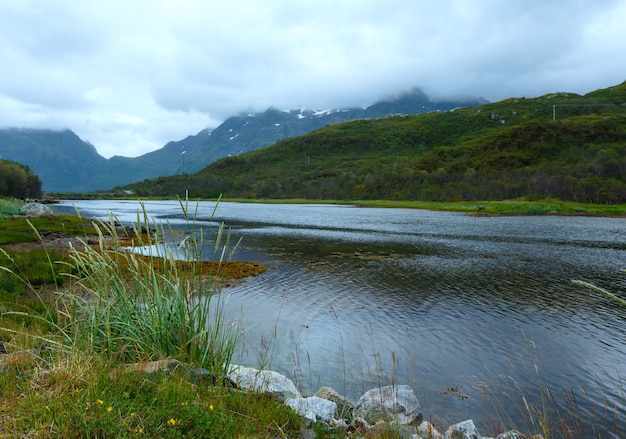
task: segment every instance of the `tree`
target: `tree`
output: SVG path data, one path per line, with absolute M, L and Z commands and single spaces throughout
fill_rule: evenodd
M 38 176 L 32 172 L 28 166 L 7 160 L 0 160 L 0 196 L 6 197 L 23 198 L 36 198 L 42 195 L 41 189 L 42 183 Z

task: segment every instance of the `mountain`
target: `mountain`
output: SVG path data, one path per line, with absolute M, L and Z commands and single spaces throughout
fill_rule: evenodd
M 349 108 L 330 110 L 299 110 L 283 111 L 273 108 L 261 113 L 234 116 L 228 119 L 213 131 L 203 131 L 197 136 L 176 143 L 180 149 L 183 145 L 187 148 L 187 142 L 199 140 L 203 145 L 187 156 L 186 172 L 196 172 L 221 157 L 237 155 L 269 146 L 280 140 L 302 135 L 325 126 L 358 119 L 373 119 L 398 114 L 419 114 L 436 111 L 447 111 L 455 108 L 479 105 L 488 102 L 481 98 L 472 98 L 451 100 L 431 101 L 418 87 L 412 90 L 380 101 L 366 108 Z
M 582 95 L 570 93 L 553 93 L 533 99 L 515 98 L 452 111 L 357 120 L 327 126 L 303 135 L 279 141 L 270 147 L 220 159 L 195 174 L 180 175 L 134 184 L 124 188 L 142 196 L 168 196 L 189 194 L 193 198 L 215 198 L 220 195 L 229 198 L 293 198 L 348 200 L 385 199 L 410 200 L 499 200 L 526 197 L 543 199 L 552 197 L 570 201 L 601 203 L 626 203 L 626 81 L 620 85 Z
M 94 146 L 82 140 L 70 130 L 0 129 L 0 157 L 28 165 L 41 178 L 45 192 L 92 192 L 158 177 L 197 172 L 221 157 L 237 155 L 271 145 L 280 140 L 301 135 L 325 126 L 352 120 L 378 118 L 396 114 L 416 114 L 435 111 L 447 111 L 455 108 L 472 106 L 487 102 L 481 98 L 456 99 L 432 101 L 418 88 L 383 100 L 365 108 L 351 108 L 319 111 L 315 110 L 298 110 L 284 111 L 273 108 L 254 114 L 241 114 L 229 118 L 213 130 L 205 129 L 182 140 L 169 142 L 162 148 L 135 158 L 116 156 L 106 159 L 98 154 Z
M 64 188 L 71 184 L 75 192 L 89 191 L 96 187 L 101 187 L 105 182 L 102 172 L 105 168 L 106 159 L 99 155 L 94 146 L 81 140 L 76 134 L 69 130 L 23 129 L 11 128 L 0 130 L 0 158 L 21 163 L 30 167 L 43 183 L 42 187 L 44 191 Z

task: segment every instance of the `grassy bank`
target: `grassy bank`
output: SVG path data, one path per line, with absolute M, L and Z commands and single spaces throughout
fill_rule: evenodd
M 228 202 L 276 204 L 319 204 L 346 205 L 366 207 L 397 208 L 419 209 L 490 215 L 565 215 L 626 217 L 626 204 L 600 204 L 562 201 L 557 199 L 530 200 L 522 198 L 513 200 L 493 201 L 453 201 L 449 202 L 435 201 L 387 200 L 359 200 L 284 198 L 279 199 L 265 198 L 260 199 L 248 198 L 219 198 L 223 201 Z M 57 199 L 123 199 L 136 200 L 136 197 L 125 196 L 121 197 L 110 194 L 54 194 Z M 146 200 L 175 200 L 175 197 L 141 197 Z
M 569 202 L 557 200 L 542 200 L 532 201 L 524 200 L 486 201 L 474 202 L 464 201 L 454 202 L 420 201 L 376 200 L 369 200 L 365 201 L 355 200 L 296 199 L 259 199 L 255 200 L 236 198 L 224 199 L 224 201 L 276 204 L 324 204 L 347 205 L 366 207 L 397 208 L 419 209 L 489 215 L 566 215 L 626 217 L 626 204 L 600 204 Z
M 556 200 L 527 201 L 523 200 L 508 200 L 502 201 L 460 202 L 434 202 L 412 201 L 379 201 L 356 203 L 357 205 L 373 207 L 388 207 L 421 209 L 489 215 L 558 215 L 601 216 L 626 216 L 626 204 L 598 204 L 567 202 Z

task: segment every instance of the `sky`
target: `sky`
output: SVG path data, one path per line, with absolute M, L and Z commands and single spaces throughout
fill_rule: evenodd
M 93 144 L 101 155 L 135 157 L 163 147 L 167 143 L 217 126 L 230 116 L 274 108 L 283 109 L 324 109 L 366 106 L 417 87 L 433 98 L 482 97 L 492 102 L 512 97 L 534 97 L 558 91 L 582 94 L 626 81 L 626 0 L 171 0 L 0 0 L 0 127 L 71 129 L 82 139 Z

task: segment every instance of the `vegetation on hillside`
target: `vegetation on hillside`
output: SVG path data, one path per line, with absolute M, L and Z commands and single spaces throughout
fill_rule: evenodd
M 359 120 L 326 127 L 306 135 L 281 141 L 267 148 L 219 160 L 197 173 L 143 181 L 117 190 L 129 190 L 140 196 L 171 196 L 188 192 L 192 197 L 262 198 L 281 199 L 285 198 L 370 200 L 374 199 L 447 201 L 500 200 L 524 197 L 531 199 L 559 198 L 563 200 L 592 203 L 626 203 L 626 83 L 582 96 L 574 94 L 558 93 L 531 99 L 508 99 L 500 102 L 452 111 Z
M 0 197 L 29 198 L 36 198 L 41 196 L 41 188 L 42 184 L 38 176 L 34 174 L 28 166 L 22 164 L 7 160 L 0 159 Z

